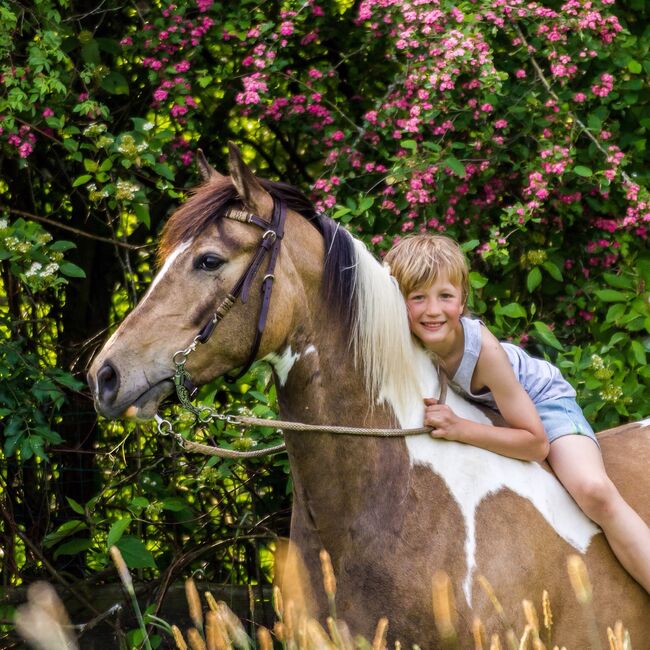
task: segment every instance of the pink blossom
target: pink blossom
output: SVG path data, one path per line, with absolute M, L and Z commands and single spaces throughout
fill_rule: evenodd
M 293 33 L 294 29 L 293 23 L 292 23 L 288 21 L 284 21 L 280 26 L 280 34 L 285 36 L 289 36 Z
M 175 65 L 174 68 L 176 72 L 180 73 L 185 72 L 189 70 L 191 66 L 190 62 L 187 60 L 183 60 Z
M 54 112 L 50 107 L 46 107 L 42 112 L 42 116 L 45 118 L 51 117 L 54 116 Z

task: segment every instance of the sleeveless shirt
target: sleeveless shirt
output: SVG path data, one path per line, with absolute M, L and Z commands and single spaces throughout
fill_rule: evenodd
M 563 397 L 575 398 L 576 393 L 572 386 L 563 377 L 558 368 L 545 360 L 529 356 L 521 347 L 505 342 L 499 342 L 508 357 L 516 377 L 535 405 L 547 400 Z M 485 327 L 481 321 L 465 317 L 460 318 L 464 334 L 464 352 L 459 366 L 451 381 L 452 386 L 472 400 L 480 402 L 496 409 L 497 405 L 490 390 L 476 395 L 471 392 L 471 381 L 480 354 L 482 335 L 481 328 Z

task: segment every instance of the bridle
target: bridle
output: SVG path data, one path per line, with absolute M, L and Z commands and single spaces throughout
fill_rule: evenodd
M 230 207 L 222 217 L 257 226 L 264 231 L 256 251 L 248 265 L 231 290 L 221 302 L 187 348 L 177 351 L 173 356 L 176 372 L 174 381 L 178 395 L 179 389 L 187 393 L 178 397 L 187 408 L 184 397 L 192 398 L 197 391 L 185 367 L 188 357 L 196 348 L 199 343 L 204 344 L 209 340 L 218 324 L 227 314 L 239 298 L 243 305 L 247 302 L 252 284 L 265 258 L 268 253 L 268 262 L 261 286 L 262 299 L 253 344 L 247 360 L 234 380 L 245 373 L 255 360 L 257 355 L 267 320 L 275 277 L 274 273 L 282 242 L 286 218 L 286 202 L 273 196 L 273 210 L 270 222 L 251 212 Z
M 253 213 L 232 207 L 225 212 L 222 217 L 257 226 L 264 230 L 257 249 L 248 265 L 233 287 L 199 331 L 189 346 L 174 353 L 172 359 L 175 366 L 174 383 L 178 399 L 183 407 L 194 414 L 199 423 L 206 424 L 213 420 L 219 420 L 238 426 L 270 426 L 281 430 L 307 431 L 379 437 L 399 437 L 430 433 L 431 427 L 423 427 L 412 429 L 375 429 L 308 424 L 221 414 L 211 407 L 197 407 L 191 401 L 197 390 L 186 368 L 187 359 L 196 349 L 199 343 L 204 344 L 209 340 L 218 324 L 223 320 L 239 298 L 244 305 L 248 299 L 251 287 L 264 260 L 268 254 L 268 262 L 261 286 L 262 300 L 253 344 L 247 360 L 236 378 L 244 374 L 256 359 L 266 324 L 275 277 L 274 273 L 282 242 L 286 217 L 286 202 L 280 198 L 273 197 L 273 208 L 270 222 Z M 184 449 L 210 455 L 233 458 L 251 458 L 284 450 L 286 445 L 280 444 L 253 451 L 239 451 L 206 445 L 187 440 L 173 429 L 171 422 L 156 414 L 155 418 L 159 433 L 173 436 Z M 439 372 L 440 382 L 439 402 L 444 403 L 447 386 L 444 374 Z

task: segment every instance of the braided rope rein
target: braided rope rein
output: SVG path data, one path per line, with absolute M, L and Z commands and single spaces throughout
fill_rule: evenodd
M 221 420 L 233 425 L 246 428 L 255 426 L 270 427 L 284 431 L 296 431 L 372 437 L 404 437 L 414 435 L 430 434 L 433 428 L 426 426 L 408 429 L 394 428 L 370 428 L 312 424 L 271 419 L 221 414 L 209 407 L 197 408 L 191 402 L 182 382 L 184 370 L 184 364 L 177 364 L 177 374 L 175 382 L 179 398 L 183 406 L 195 414 L 197 421 L 204 424 L 214 420 Z M 223 458 L 247 459 L 278 453 L 286 450 L 286 443 L 281 443 L 268 447 L 247 451 L 241 451 L 199 443 L 186 439 L 179 433 L 174 431 L 171 422 L 156 414 L 155 418 L 159 434 L 172 436 L 183 450 Z M 440 390 L 438 402 L 442 404 L 446 401 L 447 387 L 446 375 L 439 372 Z

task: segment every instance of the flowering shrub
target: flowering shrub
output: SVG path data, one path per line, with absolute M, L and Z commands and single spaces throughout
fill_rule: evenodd
M 168 566 L 189 538 L 197 544 L 228 535 L 233 521 L 256 521 L 260 500 L 248 493 L 250 477 L 226 463 L 215 472 L 190 471 L 167 446 L 157 469 L 141 465 L 142 452 L 154 456 L 161 441 L 149 428 L 96 425 L 89 398 L 77 393 L 95 341 L 88 340 L 124 316 L 153 276 L 153 241 L 163 221 L 196 178 L 192 160 L 198 147 L 223 171 L 227 140 L 235 140 L 261 175 L 289 182 L 312 194 L 316 204 L 382 255 L 399 236 L 418 231 L 446 232 L 460 241 L 472 261 L 472 307 L 497 333 L 555 361 L 576 387 L 588 417 L 598 429 L 649 415 L 650 256 L 647 247 L 650 207 L 647 146 L 650 59 L 649 12 L 642 0 L 358 0 L 284 0 L 274 3 L 185 0 L 127 4 L 107 0 L 88 12 L 87 3 L 0 0 L 0 268 L 0 415 L 5 459 L 59 482 L 57 494 L 38 494 L 26 480 L 13 480 L 22 488 L 2 493 L 26 513 L 40 513 L 39 497 L 55 504 L 48 537 L 37 521 L 23 523 L 53 563 L 80 552 L 93 570 L 106 564 L 106 540 L 131 545 L 130 564 L 149 570 Z M 258 368 L 228 393 L 221 384 L 204 388 L 201 398 L 270 416 L 275 408 L 267 372 Z M 279 511 L 284 497 L 286 461 L 252 466 Z M 219 520 L 209 495 L 235 486 L 248 514 Z M 246 574 L 245 549 L 221 558 L 219 578 Z M 236 442 L 245 448 L 272 434 L 259 430 Z M 19 576 L 16 551 L 3 579 L 7 584 Z M 126 485 L 106 478 L 129 470 L 139 478 Z M 126 530 L 137 521 L 145 545 L 137 546 Z M 165 543 L 158 543 L 172 513 L 175 531 Z M 126 451 L 120 471 L 114 450 Z M 87 473 L 102 470 L 94 486 Z M 43 462 L 51 447 L 52 472 Z

